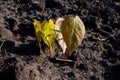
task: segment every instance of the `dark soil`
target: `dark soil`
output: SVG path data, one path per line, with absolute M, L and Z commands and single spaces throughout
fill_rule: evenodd
M 17 2 L 21 0 L 13 1 L 11 0 L 6 1 L 2 0 L 4 1 L 0 1 L 0 44 L 3 40 L 5 41 L 1 50 L 0 57 L 0 80 L 120 80 L 120 6 L 116 6 L 113 2 L 110 2 L 106 0 L 103 1 L 98 3 L 91 0 L 90 1 L 86 0 L 43 0 L 37 1 L 40 3 L 35 3 L 35 0 L 31 1 L 27 0 L 22 0 L 19 2 Z M 83 21 L 85 25 L 86 29 L 86 34 L 84 39 L 81 45 L 75 50 L 74 55 L 71 56 L 71 60 L 72 59 L 76 61 L 74 62 L 59 61 L 51 58 L 47 58 L 43 59 L 40 55 L 39 50 L 34 32 L 33 24 L 32 23 L 35 19 L 40 21 L 47 20 L 51 18 L 55 21 L 58 17 L 63 17 L 69 14 L 77 14 Z M 55 44 L 56 51 L 55 54 L 59 53 L 60 49 L 56 42 Z M 49 54 L 49 53 L 46 49 L 45 51 Z

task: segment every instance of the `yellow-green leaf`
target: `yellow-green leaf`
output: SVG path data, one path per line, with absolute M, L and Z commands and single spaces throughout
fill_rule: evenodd
M 76 48 L 80 45 L 84 37 L 85 33 L 85 27 L 81 19 L 76 15 L 69 15 L 65 17 L 63 23 L 62 21 L 61 30 L 63 37 L 63 38 L 67 46 L 67 51 L 69 52 L 65 53 L 69 56 L 71 56 L 71 55 Z
M 42 38 L 45 43 L 50 49 L 51 53 L 53 53 L 54 49 L 54 41 L 55 37 L 54 24 L 52 19 L 50 19 L 49 22 L 45 21 L 44 20 L 41 26 L 41 30 L 42 34 L 41 33 Z
M 98 0 L 96 0 L 96 2 L 101 2 Z
M 63 51 L 64 54 L 65 52 L 67 47 L 65 41 L 63 39 L 63 35 L 62 35 L 60 27 L 61 27 L 62 23 L 64 20 L 63 18 L 58 18 L 55 23 L 55 27 L 56 35 L 56 39 L 58 42 Z
M 37 38 L 38 43 L 41 50 L 41 42 L 40 44 L 41 40 L 41 23 L 38 21 L 34 21 L 33 25 L 34 23 L 34 26 L 35 34 Z
M 117 6 L 120 6 L 120 2 L 115 2 L 113 3 Z

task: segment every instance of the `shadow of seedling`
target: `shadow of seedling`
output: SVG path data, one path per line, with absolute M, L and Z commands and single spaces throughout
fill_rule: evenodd
M 22 44 L 18 47 L 13 47 L 9 52 L 16 54 L 23 55 L 40 55 L 39 51 L 39 47 L 34 43 L 30 43 L 28 44 Z
M 19 30 L 17 31 L 21 36 L 25 36 L 25 37 L 29 35 L 30 36 L 35 36 L 34 29 L 34 27 L 32 23 L 24 23 L 26 22 L 22 23 L 19 25 L 17 26 L 19 26 Z
M 19 45 L 16 47 L 15 46 L 15 42 L 11 41 L 5 41 L 3 46 L 2 49 L 2 50 L 6 51 L 6 54 L 9 53 L 17 54 L 22 55 L 40 55 L 39 48 L 37 44 L 36 45 L 35 41 L 32 41 L 27 44 L 23 44 Z
M 7 40 L 5 40 L 4 43 L 4 45 L 3 45 L 1 50 L 3 55 L 3 53 L 6 53 L 10 50 L 15 46 L 15 43 L 11 41 Z

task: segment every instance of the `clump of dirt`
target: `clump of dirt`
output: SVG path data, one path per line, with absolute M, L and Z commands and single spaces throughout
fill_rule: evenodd
M 18 2 L 19 0 L 8 0 L 6 1 L 0 1 L 0 42 L 5 41 L 3 46 L 2 47 L 0 55 L 0 80 L 120 80 L 119 74 L 120 74 L 120 39 L 120 28 L 119 30 L 120 22 L 120 6 L 116 6 L 113 2 L 107 1 L 97 2 L 90 0 L 84 0 L 86 1 L 80 0 L 42 0 L 38 1 L 30 0 L 21 0 L 23 2 Z M 55 20 L 59 17 L 63 17 L 69 14 L 77 14 L 83 21 L 85 25 L 86 29 L 86 34 L 84 39 L 81 45 L 75 50 L 74 55 L 71 56 L 71 59 L 76 60 L 72 62 L 61 61 L 51 58 L 45 58 L 45 59 L 40 55 L 39 50 L 36 39 L 32 22 L 33 22 L 34 19 L 41 21 L 46 20 L 51 18 Z M 61 50 L 57 43 L 55 43 L 56 55 Z M 49 53 L 48 49 L 45 49 L 45 53 L 50 54 Z

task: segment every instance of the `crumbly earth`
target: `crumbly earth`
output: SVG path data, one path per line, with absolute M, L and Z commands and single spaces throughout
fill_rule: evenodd
M 3 1 L 5 0 L 1 1 L 0 2 L 0 42 L 5 41 L 0 52 L 0 80 L 120 80 L 120 6 L 116 6 L 113 2 L 110 2 L 106 0 L 103 0 L 103 2 L 95 2 L 95 0 L 42 0 L 38 1 L 34 0 L 33 1 L 25 0 L 15 0 L 17 1 L 9 0 Z M 45 59 L 40 55 L 39 50 L 34 32 L 34 30 L 32 22 L 35 20 L 43 21 L 44 20 L 53 19 L 54 21 L 59 17 L 63 17 L 67 15 L 70 14 L 76 14 L 81 18 L 85 25 L 86 29 L 86 34 L 84 39 L 81 45 L 75 50 L 74 55 L 70 56 L 72 57 L 70 58 L 76 62 L 60 61 L 53 58 L 45 58 Z M 57 43 L 55 43 L 55 53 L 58 54 L 61 50 L 61 49 Z M 49 54 L 49 50 L 45 49 L 46 54 Z

